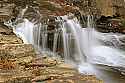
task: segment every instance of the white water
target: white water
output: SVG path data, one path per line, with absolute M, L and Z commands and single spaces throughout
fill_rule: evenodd
M 66 21 L 63 25 L 62 29 L 63 33 L 64 47 L 64 53 L 65 59 L 69 64 L 73 64 L 78 67 L 79 72 L 83 73 L 84 74 L 95 75 L 99 78 L 103 80 L 104 80 L 105 83 L 124 83 L 125 81 L 123 80 L 125 77 L 118 73 L 111 69 L 112 68 L 118 68 L 120 67 L 125 68 L 125 52 L 117 48 L 121 44 L 125 44 L 119 40 L 125 36 L 121 34 L 105 33 L 101 33 L 95 30 L 92 25 L 92 20 L 90 16 L 88 16 L 88 27 L 83 29 L 78 22 L 79 21 L 75 21 L 72 19 L 67 19 L 67 17 L 63 17 L 64 21 L 65 19 Z M 113 44 L 110 46 L 106 45 L 107 42 Z M 101 65 L 103 66 L 98 66 L 98 64 Z M 123 72 L 121 71 L 120 71 L 121 73 Z M 103 65 L 108 65 L 106 66 Z
M 23 42 L 27 44 L 34 44 L 33 33 L 34 24 L 30 22 L 26 19 L 25 18 L 23 23 L 19 23 L 15 28 L 13 28 L 14 33 L 16 33 L 16 35 L 20 37 L 21 39 L 22 37 Z
M 53 53 L 56 53 L 57 45 L 58 38 L 59 34 L 57 31 L 54 35 L 54 39 L 53 46 Z
M 39 33 L 43 36 L 41 37 L 42 41 L 42 49 L 43 51 L 47 51 L 47 46 L 48 48 L 47 41 L 47 36 L 48 38 L 47 29 L 47 25 L 42 25 L 42 32 Z
M 62 33 L 63 37 L 63 41 L 64 45 L 63 43 L 64 47 L 64 56 L 65 60 L 69 63 L 71 63 L 76 64 L 74 65 L 80 64 L 84 62 L 85 62 L 85 56 L 83 56 L 83 50 L 80 45 L 82 44 L 82 39 L 81 38 L 82 32 L 81 31 L 81 27 L 79 23 L 76 23 L 79 21 L 69 20 L 67 16 L 62 17 L 62 19 L 67 21 L 62 25 L 62 29 L 63 35 Z
M 88 27 L 83 29 L 78 22 L 71 19 L 67 19 L 67 17 L 63 17 L 64 21 L 65 19 L 66 21 L 63 25 L 62 29 L 63 33 L 64 47 L 64 53 L 65 59 L 68 63 L 73 64 L 78 67 L 79 72 L 86 74 L 92 74 L 97 75 L 97 77 L 106 79 L 109 81 L 108 78 L 111 80 L 110 75 L 106 75 L 106 71 L 105 73 L 101 71 L 101 70 L 97 68 L 93 65 L 91 64 L 99 64 L 104 65 L 111 66 L 115 68 L 120 67 L 124 67 L 125 69 L 125 55 L 123 51 L 117 48 L 119 45 L 120 44 L 125 44 L 118 39 L 122 36 L 123 38 L 124 36 L 120 34 L 106 33 L 101 33 L 95 30 L 92 26 L 92 21 L 91 17 L 88 16 Z M 108 46 L 104 44 L 107 42 L 112 43 L 112 46 Z M 106 83 L 111 83 L 109 82 L 107 82 L 106 80 Z
M 66 20 L 66 22 L 64 22 L 62 26 L 62 30 L 64 50 L 64 57 L 67 62 L 70 63 L 74 64 L 78 66 L 79 64 L 79 69 L 82 73 L 82 65 L 87 65 L 88 65 L 88 69 L 92 69 L 88 63 L 99 64 L 100 64 L 117 67 L 125 67 L 125 59 L 124 52 L 121 50 L 117 48 L 116 48 L 118 43 L 121 44 L 121 42 L 119 39 L 121 35 L 118 35 L 110 33 L 102 33 L 98 32 L 91 27 L 92 20 L 89 16 L 88 19 L 88 28 L 84 28 L 84 30 L 80 25 L 77 20 L 68 19 L 68 18 L 69 17 L 65 16 L 61 18 L 64 20 Z M 41 25 L 38 26 L 26 19 L 22 19 L 25 21 L 21 23 L 20 23 L 14 28 L 14 32 L 20 37 L 23 39 L 24 43 L 28 43 L 36 45 L 41 49 L 45 51 L 47 47 L 47 33 L 43 32 L 41 32 L 41 28 L 37 28 Z M 57 31 L 54 35 L 53 50 L 53 52 L 56 52 L 58 36 L 59 34 Z M 113 43 L 113 46 L 107 46 L 101 42 L 103 41 Z M 40 45 L 40 41 L 42 38 L 42 45 Z M 87 66 L 86 67 L 84 70 L 85 70 L 87 68 Z M 90 70 L 89 73 L 91 72 Z M 46 29 L 45 27 L 44 29 Z
M 66 21 L 61 24 L 62 34 L 63 38 L 64 52 L 64 57 L 67 63 L 73 64 L 78 67 L 78 69 L 81 73 L 90 74 L 94 74 L 101 78 L 105 78 L 108 79 L 111 77 L 107 75 L 107 74 L 96 68 L 93 64 L 99 64 L 111 66 L 116 67 L 125 67 L 125 59 L 124 52 L 116 47 L 120 46 L 118 45 L 121 44 L 125 44 L 119 40 L 119 38 L 123 38 L 124 36 L 120 34 L 120 35 L 109 33 L 101 33 L 95 30 L 94 29 L 92 25 L 92 20 L 90 16 L 88 16 L 88 27 L 83 29 L 80 25 L 77 20 L 72 19 L 68 19 L 68 17 L 67 16 L 63 16 L 62 19 Z M 44 51 L 48 50 L 47 49 L 48 44 L 47 41 L 48 34 L 46 33 L 47 31 L 47 25 L 36 24 L 32 22 L 31 22 L 27 19 L 23 19 L 23 21 L 22 23 L 18 23 L 13 29 L 16 34 L 17 35 L 23 39 L 24 43 L 32 44 L 36 46 L 37 46 L 38 49 L 42 49 Z M 51 51 L 56 52 L 58 37 L 58 31 L 56 32 L 54 36 L 53 49 L 53 50 Z M 104 44 L 107 42 L 112 44 L 112 46 L 108 46 Z M 21 15 L 24 15 L 25 10 Z M 111 83 L 109 80 L 106 83 Z M 112 82 L 113 83 L 118 83 L 116 82 Z M 41 31 L 41 29 L 43 30 L 45 31 Z M 41 43 L 42 40 L 42 45 Z M 111 81 L 111 78 L 110 80 Z

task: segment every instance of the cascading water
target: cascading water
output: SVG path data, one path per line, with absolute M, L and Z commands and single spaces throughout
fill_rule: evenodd
M 76 19 L 71 20 L 73 19 L 68 19 L 68 18 L 67 16 L 63 16 L 62 19 L 66 21 L 62 24 L 62 29 L 63 41 L 64 45 L 63 43 L 64 47 L 64 57 L 66 61 L 70 63 L 74 63 L 77 64 L 77 65 L 82 63 L 85 62 L 85 56 L 83 56 L 83 51 L 80 45 L 81 45 L 82 41 L 81 43 L 82 40 L 80 36 L 82 35 L 81 29 L 82 29 L 80 25 Z
M 69 19 L 68 16 L 62 16 L 59 18 L 57 18 L 57 21 L 62 21 L 63 19 L 63 22 L 61 22 L 59 28 L 55 29 L 53 38 L 53 42 L 51 42 L 52 48 L 51 52 L 53 52 L 53 56 L 57 51 L 58 53 L 58 48 L 61 49 L 63 48 L 63 51 L 60 52 L 64 52 L 64 57 L 65 61 L 76 66 L 81 73 L 92 74 L 98 75 L 96 76 L 100 78 L 104 78 L 105 81 L 106 79 L 106 83 L 119 83 L 117 82 L 110 82 L 109 80 L 113 79 L 106 72 L 102 72 L 99 68 L 94 65 L 106 65 L 114 68 L 125 67 L 124 62 L 125 64 L 125 58 L 124 53 L 123 51 L 119 49 L 120 44 L 125 44 L 119 39 L 123 39 L 125 37 L 124 36 L 120 34 L 106 33 L 101 33 L 97 31 L 93 28 L 93 20 L 92 16 L 89 15 L 87 21 L 87 28 L 82 28 L 76 18 L 74 19 Z M 49 42 L 48 44 L 49 38 L 48 26 L 45 22 L 43 25 L 40 21 L 40 20 L 33 18 L 33 20 L 30 20 L 23 17 L 28 9 L 28 7 L 24 8 L 21 13 L 20 15 L 22 15 L 17 17 L 16 23 L 19 22 L 16 26 L 12 25 L 12 23 L 10 23 L 10 26 L 14 27 L 13 29 L 16 34 L 23 39 L 24 43 L 27 43 L 32 44 L 37 48 L 43 51 L 44 54 L 46 50 L 47 51 L 50 52 L 49 47 Z M 37 11 L 37 15 L 40 17 L 41 17 L 38 12 Z M 8 25 L 7 23 L 4 24 Z M 62 42 L 63 43 L 63 47 L 62 44 Z
M 92 29 L 93 25 L 92 27 L 92 21 L 91 16 L 88 16 L 88 27 L 83 29 L 79 26 L 79 27 L 74 26 L 78 24 L 77 23 L 73 26 L 72 27 L 71 29 L 73 30 L 73 27 L 78 28 L 80 30 L 78 33 L 77 31 L 77 29 L 74 30 L 77 32 L 77 33 L 75 33 L 73 34 L 77 35 L 75 34 L 80 35 L 74 40 L 81 39 L 77 41 L 80 41 L 75 43 L 80 43 L 75 45 L 79 46 L 77 45 L 81 46 L 78 48 L 83 49 L 79 51 L 79 52 L 83 50 L 84 53 L 87 58 L 87 62 L 99 64 L 102 64 L 112 66 L 116 66 L 125 67 L 124 63 L 125 63 L 124 59 L 125 60 L 124 52 L 123 51 L 116 48 L 115 47 L 115 46 L 106 46 L 106 45 L 102 43 L 102 41 L 109 42 L 113 43 L 113 45 L 115 44 L 116 46 L 116 43 L 113 42 L 117 42 L 121 43 L 118 36 L 110 33 L 106 33 L 108 34 L 97 32 L 93 27 Z M 72 22 L 70 23 L 73 23 L 69 25 L 71 25 L 74 23 Z M 115 41 L 111 41 L 114 39 L 115 39 Z M 80 32 L 81 31 L 82 31 L 81 35 Z M 78 55 L 77 57 L 79 57 Z M 82 54 L 83 56 L 83 53 Z
M 24 22 L 19 24 L 14 28 L 13 29 L 14 33 L 16 33 L 16 35 L 23 39 L 24 44 L 25 43 L 34 44 L 33 37 L 33 32 L 34 24 L 30 22 L 28 21 L 30 20 L 24 19 L 23 20 Z M 27 29 L 27 27 L 28 27 L 28 28 Z M 22 28 L 23 28 L 23 29 L 22 30 Z M 29 37 L 29 35 L 30 35 L 30 36 Z
M 119 39 L 118 40 L 118 36 L 110 33 L 106 33 L 108 34 L 98 32 L 91 26 L 92 20 L 89 15 L 88 18 L 88 27 L 83 29 L 82 30 L 82 34 L 80 38 L 80 39 L 85 40 L 81 43 L 84 43 L 80 45 L 81 47 L 84 51 L 84 53 L 87 58 L 87 63 L 97 64 L 108 65 L 108 66 L 119 67 L 125 67 L 124 62 L 125 64 L 125 58 L 124 53 L 123 51 L 116 48 L 115 48 L 117 44 L 115 43 L 115 47 L 113 46 L 106 46 L 105 43 L 103 45 L 102 41 L 109 42 L 113 43 L 114 46 L 114 42 L 117 42 L 121 43 Z M 79 69 L 82 73 L 82 68 L 83 68 L 83 72 L 85 72 L 84 68 L 84 64 L 85 63 L 81 64 Z M 115 41 L 112 41 L 112 39 L 115 39 Z M 92 71 L 94 72 L 93 69 Z M 89 65 L 91 64 L 87 64 Z M 82 66 L 83 64 L 83 67 Z
M 57 30 L 55 34 L 54 35 L 53 49 L 53 53 L 56 53 L 57 46 L 57 42 L 59 33 Z
M 42 33 L 41 31 L 42 38 L 41 36 L 42 40 L 42 48 L 41 49 L 45 51 L 47 50 L 47 36 L 48 38 L 47 29 L 47 25 L 43 25 L 42 28 Z
M 36 49 L 40 49 L 41 48 L 40 45 L 41 29 L 41 25 L 40 20 L 41 20 L 41 16 L 38 11 L 34 9 L 31 7 L 26 6 L 26 8 L 22 9 L 20 9 L 20 12 L 18 16 L 14 22 L 11 21 L 11 20 L 7 22 L 5 22 L 5 25 L 10 26 L 13 28 L 13 32 L 19 37 L 22 39 L 25 44 L 33 44 Z M 30 7 L 32 10 L 32 12 L 27 12 L 29 9 Z M 36 18 L 31 18 L 34 16 L 36 16 Z M 25 15 L 26 13 L 26 17 Z M 27 17 L 28 16 L 30 17 Z
M 67 21 L 62 24 L 63 39 L 64 43 L 64 53 L 66 61 L 70 62 L 68 63 L 77 65 L 79 72 L 86 74 L 90 74 L 95 75 L 101 79 L 102 79 L 106 82 L 104 83 L 116 83 L 121 82 L 119 83 L 124 83 L 121 79 L 119 80 L 114 77 L 111 76 L 114 75 L 115 75 L 112 71 L 112 67 L 113 69 L 117 69 L 117 68 L 122 72 L 124 72 L 119 69 L 121 66 L 122 68 L 125 67 L 124 62 L 125 64 L 125 59 L 124 52 L 116 47 L 120 46 L 119 45 L 119 44 L 123 44 L 123 42 L 121 42 L 119 38 L 120 38 L 121 34 L 106 33 L 102 33 L 97 31 L 93 28 L 93 23 L 92 16 L 88 16 L 88 27 L 86 28 L 82 28 L 78 22 L 71 19 L 66 18 L 68 17 L 63 17 L 61 18 Z M 107 42 L 113 44 L 109 46 L 108 47 L 107 43 Z M 116 73 L 116 75 L 120 75 L 117 73 Z M 100 65 L 102 66 L 97 66 Z
M 54 34 L 52 46 L 52 52 L 55 53 L 56 53 L 57 48 L 58 44 L 57 44 L 59 40 L 60 28 L 62 29 L 63 46 L 64 52 L 64 56 L 65 60 L 71 63 L 79 65 L 84 64 L 90 62 L 88 63 L 98 64 L 102 64 L 112 66 L 125 66 L 124 63 L 125 63 L 124 58 L 125 60 L 124 54 L 122 51 L 115 48 L 113 47 L 118 47 L 117 43 L 121 44 L 121 41 L 119 40 L 119 36 L 109 33 L 106 34 L 104 33 L 97 32 L 93 27 L 93 20 L 92 16 L 89 15 L 87 21 L 88 19 L 87 26 L 89 27 L 85 28 L 82 28 L 77 20 L 72 19 L 68 19 L 68 16 L 64 16 L 60 17 L 65 21 L 61 23 L 61 27 L 54 32 Z M 16 27 L 13 28 L 15 33 L 21 37 L 23 39 L 24 43 L 28 43 L 32 44 L 38 48 L 38 49 L 42 49 L 42 51 L 48 51 L 48 32 L 47 28 L 48 28 L 47 24 L 43 24 L 34 22 L 31 22 L 27 19 L 23 18 L 23 17 L 28 9 L 27 5 L 26 8 L 22 10 L 21 15 L 20 17 L 19 15 L 16 21 L 24 21 L 22 22 L 17 24 Z M 111 46 L 109 47 L 104 44 L 108 42 L 111 43 L 115 46 Z M 62 20 L 58 19 L 56 20 L 60 21 Z M 106 54 L 101 54 L 104 52 Z M 38 11 L 37 14 L 39 14 Z M 35 19 L 34 17 L 33 20 Z
M 104 34 L 96 31 L 97 30 L 95 30 L 91 28 L 92 33 L 91 31 L 92 36 L 90 37 L 92 37 L 90 41 L 94 43 L 91 43 L 89 47 L 90 48 L 89 50 L 90 54 L 86 56 L 88 56 L 88 62 L 93 63 L 106 65 L 110 66 L 119 67 L 125 67 L 124 63 L 125 63 L 124 59 L 125 60 L 124 52 L 121 50 L 117 48 L 116 49 L 116 45 L 118 48 L 117 44 L 121 44 L 120 39 L 119 41 L 118 36 L 111 33 Z M 106 46 L 105 43 L 103 45 L 101 41 L 110 42 L 114 44 L 111 46 Z M 115 42 L 119 42 L 120 43 L 115 43 Z
M 18 37 L 22 38 L 23 42 L 26 44 L 33 44 L 34 46 L 39 52 L 44 53 L 49 53 L 51 55 L 55 55 L 57 49 L 58 43 L 57 45 L 59 35 L 59 31 L 57 29 L 53 32 L 54 31 L 48 31 L 48 26 L 47 22 L 50 20 L 46 20 L 41 22 L 41 20 L 42 16 L 40 15 L 39 11 L 36 10 L 32 7 L 26 6 L 26 8 L 22 9 L 20 9 L 20 12 L 18 16 L 14 22 L 11 21 L 11 20 L 5 23 L 5 25 L 13 27 L 13 31 Z M 53 41 L 54 42 L 50 42 L 48 41 L 53 39 L 49 39 L 51 35 L 48 34 L 50 33 L 54 34 Z M 50 46 L 49 47 L 49 42 L 52 45 Z M 51 46 L 52 48 L 52 49 L 50 48 Z

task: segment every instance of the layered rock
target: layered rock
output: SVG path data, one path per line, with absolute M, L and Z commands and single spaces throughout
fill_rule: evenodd
M 125 10 L 125 5 L 124 7 L 125 1 L 123 0 L 65 0 L 68 1 L 71 3 L 72 3 L 80 8 L 81 11 L 83 11 L 83 15 L 87 13 L 87 14 L 90 13 L 94 14 L 98 14 L 106 16 L 111 16 L 119 14 L 119 15 L 124 16 L 125 16 L 125 12 L 124 14 Z
M 125 8 L 124 4 L 125 6 L 125 1 L 123 0 L 104 0 L 106 1 L 102 0 L 96 0 L 97 4 L 97 7 L 100 8 L 101 14 L 105 16 L 108 16 L 119 15 L 124 17 L 125 15 Z
M 13 13 L 14 4 L 10 4 L 3 1 L 0 1 L 0 22 L 4 22 L 9 20 L 11 17 L 11 16 Z

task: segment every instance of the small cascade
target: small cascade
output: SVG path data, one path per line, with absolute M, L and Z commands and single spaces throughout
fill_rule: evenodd
M 68 19 L 68 16 L 63 16 L 60 18 L 64 21 L 63 22 L 59 24 L 62 24 L 60 25 L 62 33 L 63 42 L 64 54 L 64 58 L 66 62 L 75 66 L 77 66 L 83 63 L 85 63 L 86 57 L 85 55 L 84 57 L 84 51 L 81 45 L 83 45 L 83 40 L 81 36 L 82 36 L 82 28 L 79 23 L 77 19 L 76 18 L 70 19 Z
M 18 16 L 15 21 L 12 22 L 10 19 L 9 21 L 4 23 L 5 25 L 10 26 L 12 27 L 13 31 L 16 35 L 22 39 L 25 44 L 33 44 L 36 49 L 39 49 L 40 47 L 40 40 L 41 28 L 41 24 L 40 22 L 41 18 L 40 18 L 41 16 L 38 11 L 31 7 L 27 6 L 23 9 L 20 9 L 19 15 Z M 37 15 L 36 18 L 32 18 L 32 16 L 35 16 L 33 15 Z M 29 12 L 28 13 L 29 9 L 31 10 L 32 8 L 32 13 L 31 11 Z M 39 20 L 38 18 L 39 16 Z
M 33 44 L 36 49 L 42 53 L 46 53 L 53 56 L 56 56 L 64 58 L 66 62 L 73 65 L 78 68 L 78 69 L 81 73 L 94 74 L 92 73 L 97 74 L 98 72 L 94 66 L 92 65 L 94 64 L 98 65 L 97 64 L 110 66 L 115 67 L 125 67 L 124 62 L 125 64 L 125 60 L 124 51 L 120 49 L 120 46 L 124 44 L 125 43 L 120 40 L 124 39 L 125 36 L 121 34 L 107 33 L 101 33 L 94 29 L 94 21 L 93 16 L 89 15 L 87 17 L 87 26 L 86 28 L 82 28 L 78 20 L 73 16 L 71 16 L 71 17 L 67 15 L 54 18 L 53 22 L 50 22 L 50 19 L 46 19 L 46 20 L 41 22 L 41 16 L 38 11 L 31 7 L 26 6 L 26 8 L 21 11 L 15 22 L 10 21 L 5 23 L 7 25 L 13 27 L 13 29 L 14 33 L 18 36 L 27 44 Z M 54 23 L 50 25 L 52 26 L 49 26 L 49 23 Z M 33 11 L 32 12 L 30 11 L 29 10 L 29 9 Z
M 110 33 L 102 33 L 97 31 L 93 28 L 92 27 L 91 20 L 93 20 L 89 17 L 91 16 L 88 16 L 88 27 L 84 29 L 82 29 L 83 33 L 84 34 L 80 37 L 82 37 L 84 41 L 83 44 L 84 44 L 83 46 L 84 52 L 87 57 L 87 62 L 90 63 L 95 64 L 99 64 L 111 66 L 118 67 L 118 66 L 123 67 L 123 66 L 125 67 L 124 63 L 125 63 L 124 59 L 125 61 L 124 52 L 122 50 L 118 49 L 118 44 L 123 44 L 120 40 L 118 35 Z M 111 46 L 104 44 L 106 43 L 109 42 L 113 44 Z
M 23 42 L 26 44 L 34 44 L 33 37 L 33 32 L 34 24 L 30 22 L 28 21 L 30 20 L 24 19 L 23 20 L 24 22 L 23 23 L 19 23 L 15 28 L 13 28 L 14 33 L 19 37 L 22 38 Z M 28 28 L 27 29 L 27 27 L 28 27 Z M 22 30 L 22 28 L 23 28 L 23 29 Z M 30 35 L 30 36 L 29 37 L 29 35 Z
M 47 49 L 47 36 L 48 38 L 47 29 L 47 25 L 43 25 L 41 35 L 42 35 L 41 40 L 42 38 L 42 48 L 45 52 Z
M 57 45 L 57 44 L 59 33 L 57 30 L 54 34 L 54 38 L 53 47 L 53 53 L 56 53 Z
M 21 11 L 15 22 L 9 21 L 5 23 L 7 26 L 11 26 L 12 27 L 15 34 L 23 40 L 25 44 L 33 44 L 36 49 L 41 53 L 50 55 L 64 58 L 65 62 L 74 65 L 81 73 L 88 74 L 96 75 L 100 78 L 107 77 L 109 76 L 102 72 L 94 65 L 100 65 L 104 67 L 104 64 L 106 67 L 121 68 L 125 68 L 125 55 L 124 57 L 125 52 L 119 48 L 123 45 L 125 44 L 122 40 L 125 38 L 125 36 L 121 34 L 107 33 L 102 33 L 95 30 L 94 25 L 93 16 L 89 15 L 87 17 L 87 26 L 86 28 L 82 28 L 79 22 L 75 16 L 68 16 L 68 15 L 56 17 L 52 21 L 54 22 L 50 22 L 49 18 L 44 21 L 42 20 L 41 22 L 41 16 L 38 11 L 31 7 L 26 6 L 26 8 L 21 10 Z M 48 23 L 53 23 L 53 24 L 48 25 L 50 24 Z M 29 11 L 29 7 L 31 11 L 33 12 Z

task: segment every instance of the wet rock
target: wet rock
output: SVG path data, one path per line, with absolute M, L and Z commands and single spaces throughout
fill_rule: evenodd
M 101 18 L 97 20 L 96 25 L 97 23 L 97 25 L 96 29 L 101 32 L 108 33 L 108 32 L 119 33 L 123 33 L 124 34 L 125 27 L 124 29 L 125 25 L 124 24 L 124 19 L 118 18 L 120 17 L 114 17 L 116 16 L 112 17 L 109 17 L 101 16 Z

